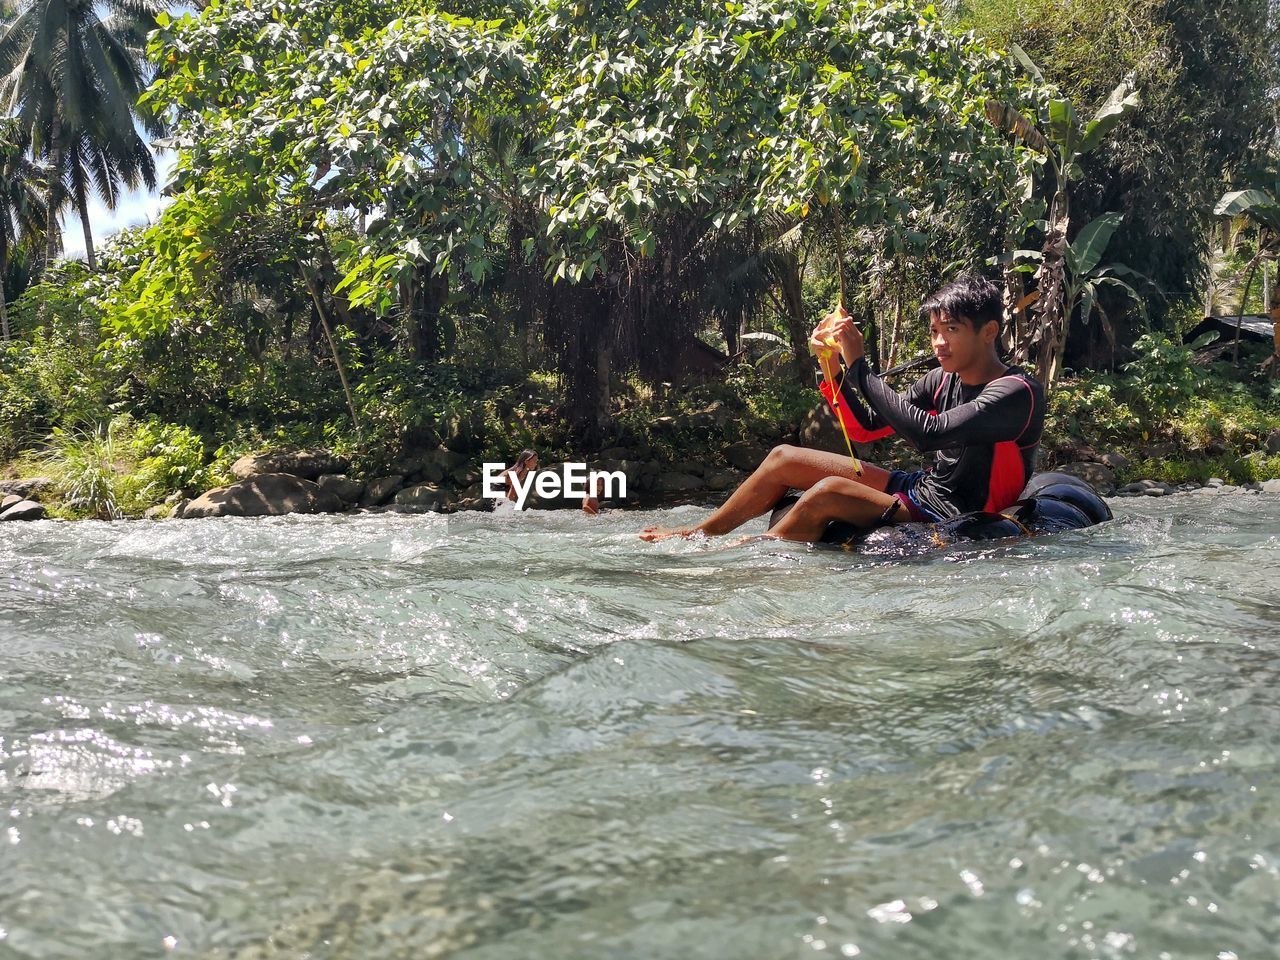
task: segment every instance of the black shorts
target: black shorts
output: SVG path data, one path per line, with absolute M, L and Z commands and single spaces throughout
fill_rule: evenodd
M 914 490 L 925 474 L 923 470 L 912 471 L 892 470 L 886 483 L 885 492 L 896 497 L 903 504 L 912 522 L 940 522 L 942 518 L 938 517 L 934 512 L 922 506 L 914 496 Z

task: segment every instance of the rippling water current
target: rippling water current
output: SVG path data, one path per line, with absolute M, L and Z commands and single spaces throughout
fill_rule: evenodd
M 644 523 L 688 519 L 690 512 L 438 517 L 385 516 L 159 523 L 5 524 L 0 539 L 0 957 L 417 958 L 790 958 L 1268 958 L 1280 942 L 1280 498 L 1186 498 L 1117 503 L 1118 521 L 1093 530 L 894 563 L 770 543 L 641 545 L 633 535 Z

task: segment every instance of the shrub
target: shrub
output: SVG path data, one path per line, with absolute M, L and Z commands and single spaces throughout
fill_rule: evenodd
M 127 418 L 119 418 L 108 423 L 89 427 L 64 429 L 55 426 L 51 438 L 51 448 L 41 458 L 42 467 L 51 475 L 56 487 L 65 499 L 67 508 L 73 515 L 106 520 L 119 518 L 136 509 L 146 495 L 145 484 L 136 473 L 136 460 L 126 434 L 131 426 Z
M 1123 367 L 1131 376 L 1126 387 L 1133 402 L 1157 419 L 1165 419 L 1175 414 L 1203 389 L 1205 375 L 1193 362 L 1194 352 L 1216 339 L 1217 333 L 1207 334 L 1189 345 L 1171 339 L 1162 333 L 1148 333 L 1139 338 L 1133 346 L 1138 358 Z

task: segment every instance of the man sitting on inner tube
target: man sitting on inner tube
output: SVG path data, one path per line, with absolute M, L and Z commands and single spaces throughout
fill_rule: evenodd
M 1043 387 L 1024 371 L 1000 361 L 996 347 L 1003 317 L 1000 289 L 987 280 L 966 275 L 944 286 L 921 304 L 920 318 L 929 323 L 932 346 L 940 364 L 900 396 L 872 372 L 865 358 L 862 334 L 842 307 L 825 316 L 812 333 L 813 343 L 837 342 L 844 366 L 837 393 L 824 383 L 822 391 L 853 441 L 866 443 L 895 432 L 918 450 L 935 452 L 933 466 L 923 471 L 888 470 L 834 453 L 786 445 L 776 446 L 747 480 L 710 517 L 691 527 L 646 529 L 640 537 L 654 542 L 672 536 L 721 535 L 771 510 L 789 488 L 803 491 L 795 505 L 766 535 L 795 541 L 818 542 L 830 521 L 841 521 L 865 529 L 889 523 L 940 522 L 974 511 L 1001 512 L 1016 502 L 1031 475 L 1043 428 L 1045 401 Z

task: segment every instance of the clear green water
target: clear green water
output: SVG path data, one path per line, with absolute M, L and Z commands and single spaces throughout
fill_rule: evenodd
M 893 564 L 775 545 L 639 544 L 631 534 L 647 523 L 687 517 L 651 514 L 412 517 L 3 526 L 0 540 L 0 957 L 475 958 L 906 958 L 1273 958 L 1280 939 L 1280 499 L 1183 497 L 1170 501 L 1118 501 L 1118 522 L 1088 531 Z

